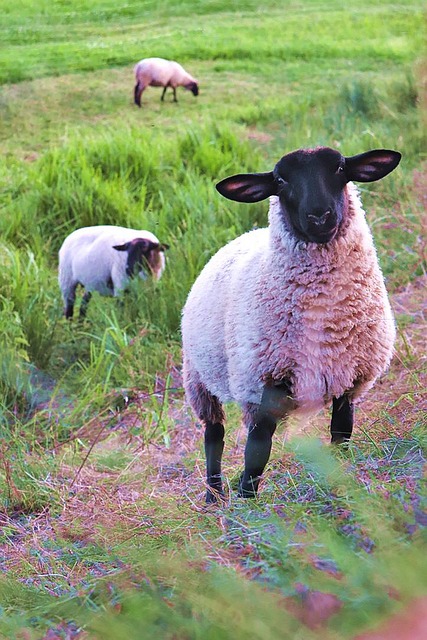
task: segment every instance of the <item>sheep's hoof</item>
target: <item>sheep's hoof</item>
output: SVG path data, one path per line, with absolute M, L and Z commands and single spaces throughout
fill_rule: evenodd
M 350 439 L 341 437 L 331 438 L 331 445 L 335 448 L 338 453 L 341 453 L 346 454 L 349 449 Z
M 349 442 L 350 444 L 350 440 L 348 437 L 340 436 L 332 436 L 331 440 L 331 444 L 336 445 L 344 445 L 348 448 Z
M 259 481 L 259 477 L 255 480 L 251 479 L 249 483 L 248 482 L 244 483 L 243 480 L 243 473 L 239 482 L 237 496 L 247 499 L 248 498 L 252 498 L 252 499 L 257 497 L 257 493 Z
M 237 494 L 239 498 L 249 499 L 253 499 L 257 498 L 257 493 L 253 491 L 243 490 L 245 489 L 239 489 L 238 494 Z
M 206 504 L 216 504 L 221 501 L 225 500 L 224 492 L 221 490 L 217 490 L 212 488 L 208 488 L 206 492 Z

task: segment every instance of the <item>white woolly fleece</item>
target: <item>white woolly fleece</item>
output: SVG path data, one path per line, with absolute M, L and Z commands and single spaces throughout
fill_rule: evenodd
M 395 336 L 395 324 L 373 242 L 355 186 L 349 182 L 347 189 L 349 204 L 348 223 L 334 240 L 325 245 L 296 241 L 286 228 L 279 200 L 275 195 L 270 198 L 269 227 L 249 232 L 232 241 L 213 256 L 193 285 L 183 311 L 182 325 L 185 385 L 190 386 L 202 382 L 221 402 L 260 403 L 264 382 L 291 376 L 294 397 L 302 411 L 316 410 L 332 399 L 350 391 L 355 398 L 368 389 L 390 364 Z
M 132 229 L 110 225 L 97 226 L 80 228 L 71 233 L 65 240 L 59 251 L 59 282 L 65 303 L 78 282 L 88 291 L 96 291 L 103 295 L 113 295 L 107 282 L 112 281 L 116 297 L 130 279 L 126 273 L 127 253 L 118 251 L 112 248 L 115 245 L 120 245 L 137 238 L 143 238 L 158 243 L 159 241 L 155 235 L 149 231 Z M 160 278 L 165 266 L 165 260 L 163 252 L 159 252 L 160 266 L 154 275 L 156 279 Z M 146 275 L 143 270 L 139 275 L 145 279 Z

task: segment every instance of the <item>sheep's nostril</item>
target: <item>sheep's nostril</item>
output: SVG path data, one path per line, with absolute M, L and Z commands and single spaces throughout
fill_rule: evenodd
M 309 222 L 316 225 L 317 226 L 323 225 L 328 221 L 332 214 L 332 213 L 331 209 L 327 209 L 327 210 L 321 213 L 317 214 L 308 214 L 308 218 Z

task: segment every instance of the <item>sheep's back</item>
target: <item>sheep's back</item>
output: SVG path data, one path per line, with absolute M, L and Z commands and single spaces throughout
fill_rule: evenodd
M 148 58 L 139 62 L 135 68 L 135 73 L 138 81 L 145 85 L 158 86 L 166 86 L 170 83 L 176 86 L 186 79 L 188 75 L 180 64 L 174 61 L 167 60 L 160 58 Z

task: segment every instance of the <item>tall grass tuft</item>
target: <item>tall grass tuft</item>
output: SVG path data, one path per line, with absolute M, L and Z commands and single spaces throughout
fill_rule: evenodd
M 28 358 L 38 367 L 45 368 L 48 364 L 52 353 L 53 341 L 53 336 L 57 314 L 51 294 L 53 283 L 42 259 L 37 260 L 32 251 L 9 248 L 3 248 L 2 257 L 2 269 L 0 275 L 0 288 L 4 296 L 8 301 L 7 307 L 10 311 L 11 304 L 22 331 L 21 349 L 24 341 Z M 7 317 L 3 318 L 6 334 L 8 334 Z
M 27 238 L 27 230 L 32 224 L 33 236 L 39 236 L 39 242 L 45 239 L 44 245 L 52 258 L 66 235 L 76 228 L 98 224 L 114 224 L 139 228 L 147 227 L 157 233 L 175 233 L 174 225 L 179 224 L 181 219 L 192 215 L 191 202 L 186 204 L 185 199 L 188 183 L 196 183 L 195 188 L 201 183 L 201 195 L 205 198 L 206 180 L 212 181 L 229 171 L 243 169 L 249 164 L 254 167 L 254 156 L 246 141 L 239 140 L 229 127 L 206 126 L 191 130 L 174 142 L 131 127 L 119 132 L 111 130 L 98 135 L 70 137 L 65 145 L 47 152 L 29 172 L 28 178 L 21 193 L 12 195 L 10 219 L 3 229 L 7 239 L 19 245 Z M 162 212 L 165 207 L 173 210 L 173 217 Z M 178 206 L 175 202 L 177 195 L 180 201 Z

